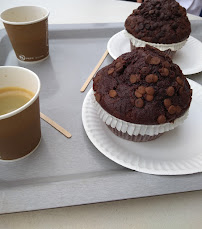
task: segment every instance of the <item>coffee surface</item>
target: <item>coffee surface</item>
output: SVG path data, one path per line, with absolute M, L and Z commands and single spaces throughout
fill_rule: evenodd
M 34 93 L 25 89 L 17 87 L 6 87 L 4 88 L 0 88 L 0 115 L 3 115 L 11 112 L 19 108 L 27 103 L 34 95 Z

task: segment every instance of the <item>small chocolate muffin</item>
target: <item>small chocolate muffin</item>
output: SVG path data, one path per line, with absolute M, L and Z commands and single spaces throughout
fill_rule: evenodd
M 122 55 L 115 60 L 109 65 L 101 69 L 96 75 L 93 81 L 93 87 L 95 99 L 100 106 L 112 116 L 130 123 L 148 125 L 157 125 L 167 123 L 172 123 L 177 119 L 185 114 L 190 105 L 192 91 L 187 80 L 178 66 L 172 62 L 172 60 L 158 49 L 148 46 L 134 49 L 133 51 Z
M 182 7 L 179 3 L 174 0 L 147 0 L 139 6 L 138 9 L 134 10 L 132 14 L 126 19 L 125 24 L 125 28 L 127 32 L 131 36 L 131 43 L 132 47 L 138 45 L 136 39 L 146 42 L 157 44 L 173 44 L 180 43 L 174 47 L 170 46 L 171 51 L 176 51 L 182 47 L 186 40 L 189 36 L 191 32 L 191 26 L 189 21 L 186 15 L 186 9 Z M 160 47 L 161 52 L 169 49 L 169 46 L 165 46 Z M 151 45 L 157 48 L 155 45 Z M 143 44 L 139 44 L 139 46 Z

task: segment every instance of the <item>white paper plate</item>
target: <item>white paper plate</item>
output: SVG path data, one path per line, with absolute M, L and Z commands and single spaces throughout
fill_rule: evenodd
M 185 121 L 182 125 L 171 131 L 165 133 L 157 139 L 149 142 L 140 142 L 138 143 L 125 140 L 118 137 L 111 132 L 105 124 L 98 116 L 92 99 L 93 93 L 92 89 L 89 91 L 84 100 L 82 110 L 82 119 L 85 130 L 89 138 L 96 148 L 107 157 L 113 161 L 121 165 L 130 169 L 150 174 L 165 175 L 177 175 L 197 173 L 202 171 L 202 86 L 192 80 L 188 80 L 193 90 L 193 97 L 188 118 Z
M 177 64 L 181 68 L 184 75 L 188 75 L 197 73 L 202 71 L 202 43 L 198 40 L 191 36 L 190 36 L 184 47 L 181 50 L 177 51 L 173 58 L 173 62 Z M 108 42 L 107 47 L 109 53 L 114 60 L 124 53 L 129 52 L 130 52 L 130 43 L 129 38 L 127 38 L 124 34 L 124 30 L 123 30 L 113 35 Z

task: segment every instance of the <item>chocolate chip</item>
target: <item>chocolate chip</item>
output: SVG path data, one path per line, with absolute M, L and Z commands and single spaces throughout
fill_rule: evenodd
M 158 70 L 160 71 L 158 72 L 162 75 L 160 76 L 168 76 L 169 74 L 169 70 L 166 68 L 162 68 Z
M 173 23 L 171 26 L 173 30 L 174 28 L 174 30 L 178 28 L 178 27 L 177 23 Z
M 178 76 L 176 79 L 176 80 L 179 85 L 183 85 L 183 80 Z
M 110 90 L 109 92 L 109 96 L 113 98 L 117 95 L 117 92 L 114 90 Z
M 179 106 L 176 106 L 176 113 L 179 114 L 182 110 L 183 109 Z
M 147 75 L 145 79 L 147 83 L 157 82 L 158 80 L 158 76 L 154 74 L 151 74 Z
M 144 14 L 143 14 L 145 18 L 147 18 L 149 14 L 148 12 L 144 12 Z
M 168 97 L 167 99 L 164 99 L 164 106 L 167 108 L 171 106 L 171 101 Z
M 175 114 L 177 110 L 175 106 L 173 105 L 171 105 L 168 109 L 169 114 Z
M 139 86 L 137 90 L 138 90 L 139 93 L 144 94 L 145 94 L 145 87 L 143 86 Z
M 139 98 L 135 100 L 135 106 L 139 108 L 142 108 L 144 105 L 144 101 L 140 98 Z
M 101 98 L 100 94 L 96 93 L 95 96 L 97 102 L 99 102 Z
M 127 27 L 128 26 L 129 26 L 131 22 L 132 21 L 128 18 L 127 18 L 125 23 Z
M 99 83 L 97 82 L 101 79 L 101 75 L 102 76 L 100 72 L 98 72 L 94 78 L 93 80 L 95 83 Z
M 171 78 L 175 77 L 175 72 L 174 71 L 170 71 L 169 77 L 170 76 Z
M 150 70 L 148 67 L 143 67 L 142 66 L 141 73 L 146 75 L 147 74 L 151 71 Z
M 171 86 L 167 88 L 166 91 L 167 95 L 169 96 L 173 96 L 175 92 L 174 88 Z
M 114 68 L 109 68 L 108 73 L 108 75 L 112 74 L 114 72 Z
M 119 68 L 123 65 L 122 64 L 121 62 L 117 62 L 115 65 L 116 68 Z
M 162 64 L 163 67 L 168 68 L 170 67 L 170 63 L 168 61 L 164 61 Z
M 151 55 L 147 55 L 149 56 L 146 56 L 145 61 L 148 65 L 149 64 L 151 60 L 152 56 Z
M 130 24 L 131 29 L 133 29 L 135 26 L 135 24 L 132 20 Z
M 152 13 L 153 15 L 155 11 L 153 10 L 149 10 L 149 14 L 151 15 Z
M 152 83 L 153 81 L 153 74 L 148 74 L 150 75 L 147 75 L 145 79 L 147 81 L 145 82 Z
M 148 101 L 152 101 L 154 97 L 155 96 L 147 94 L 145 97 L 146 100 Z
M 153 77 L 153 82 L 157 82 L 158 80 L 158 76 L 154 74 Z
M 146 24 L 145 27 L 148 31 L 149 30 L 151 26 L 148 24 Z
M 166 121 L 166 117 L 164 115 L 160 115 L 157 120 L 158 123 L 161 124 L 165 123 Z
M 142 37 L 144 37 L 144 33 L 140 32 L 137 34 L 137 36 L 140 40 Z
M 159 37 L 164 37 L 165 36 L 165 32 L 164 31 L 160 31 L 159 33 Z
M 138 98 L 142 97 L 142 95 L 139 91 L 138 93 L 138 90 L 135 91 L 135 96 Z
M 161 61 L 159 57 L 152 57 L 149 63 L 152 65 L 158 65 L 160 62 Z
M 138 26 L 139 30 L 142 30 L 144 28 L 144 24 L 142 23 L 141 22 Z
M 182 95 L 184 92 L 184 88 L 182 86 L 179 90 L 179 94 Z
M 149 86 L 151 87 L 146 87 L 145 90 L 147 94 L 152 95 L 153 95 L 155 91 L 153 87 Z
M 131 83 L 135 83 L 139 81 L 140 81 L 140 75 L 138 74 L 133 74 L 131 75 L 130 76 L 130 81 Z
M 120 72 L 123 68 L 123 64 L 120 62 L 118 62 L 115 64 L 116 72 Z
M 138 27 L 136 27 L 135 30 L 136 33 L 140 33 L 138 32 L 140 31 Z

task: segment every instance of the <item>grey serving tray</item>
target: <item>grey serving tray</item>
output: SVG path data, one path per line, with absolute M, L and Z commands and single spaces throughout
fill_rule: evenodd
M 28 157 L 17 162 L 0 162 L 0 213 L 6 213 L 60 207 L 126 199 L 182 192 L 198 190 L 202 189 L 202 174 L 198 174 L 178 176 L 158 176 L 145 174 L 129 170 L 120 166 L 107 158 L 97 150 L 89 140 L 85 132 L 82 124 L 81 115 L 82 104 L 85 96 L 92 84 L 88 87 L 85 93 L 80 93 L 80 89 L 86 79 L 105 51 L 109 38 L 116 33 L 123 29 L 123 24 L 89 24 L 85 25 L 49 25 L 50 58 L 40 63 L 34 64 L 26 64 L 18 62 L 13 51 L 5 30 L 0 30 L 0 65 L 15 65 L 25 67 L 35 72 L 39 76 L 42 85 L 40 97 L 41 111 L 46 114 L 62 126 L 71 132 L 73 138 L 67 139 L 53 128 L 42 120 L 41 122 L 42 132 L 42 139 L 39 148 L 32 154 Z M 202 82 L 202 75 L 198 74 L 190 77 L 198 82 Z M 104 62 L 103 66 L 113 61 L 109 55 Z M 198 33 L 196 28 L 195 32 L 198 39 L 202 39 L 202 35 Z M 202 25 L 197 23 L 193 26 L 200 28 Z

